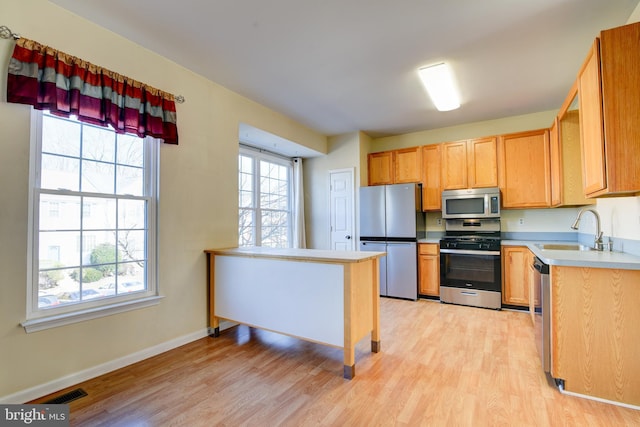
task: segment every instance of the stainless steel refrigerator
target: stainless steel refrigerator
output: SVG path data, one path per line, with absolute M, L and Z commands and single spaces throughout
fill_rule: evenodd
M 360 251 L 382 251 L 388 254 L 380 260 L 380 295 L 384 296 L 416 300 L 418 294 L 417 271 L 417 240 L 425 236 L 424 216 L 421 205 L 421 186 L 417 184 L 396 184 L 392 185 L 360 187 Z

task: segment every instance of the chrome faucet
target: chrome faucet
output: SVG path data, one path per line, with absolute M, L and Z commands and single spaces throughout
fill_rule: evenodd
M 600 224 L 600 217 L 597 211 L 593 209 L 589 208 L 582 208 L 579 212 L 572 226 L 571 225 L 571 229 L 578 230 L 580 220 L 584 212 L 591 212 L 595 216 L 596 222 L 596 229 L 594 241 L 594 249 L 601 251 L 604 249 L 604 244 L 602 240 L 602 234 Z

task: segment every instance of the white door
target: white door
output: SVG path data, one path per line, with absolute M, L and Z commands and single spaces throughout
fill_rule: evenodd
M 330 180 L 330 214 L 331 250 L 355 250 L 354 233 L 354 185 L 353 181 L 354 177 L 354 173 L 353 169 L 343 169 L 339 170 L 334 170 L 329 172 Z

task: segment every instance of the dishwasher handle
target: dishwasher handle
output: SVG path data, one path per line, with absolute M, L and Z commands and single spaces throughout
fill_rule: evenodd
M 549 274 L 549 265 L 545 263 L 537 257 L 535 257 L 534 260 L 533 264 L 533 268 L 539 272 L 541 274 Z

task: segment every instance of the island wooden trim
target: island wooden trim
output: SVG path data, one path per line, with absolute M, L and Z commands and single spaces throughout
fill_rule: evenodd
M 339 251 L 305 249 L 282 249 L 272 248 L 255 247 L 251 248 L 208 249 L 203 252 L 218 255 L 225 255 L 230 256 L 293 260 L 307 262 L 316 262 L 328 264 L 335 263 L 340 264 L 365 262 L 383 256 L 385 252 Z

